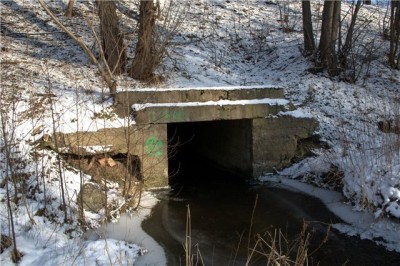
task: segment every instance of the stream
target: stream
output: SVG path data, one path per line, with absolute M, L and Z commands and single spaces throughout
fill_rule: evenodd
M 309 265 L 343 265 L 400 265 L 400 253 L 390 252 L 368 240 L 362 240 L 357 237 L 349 237 L 329 228 L 328 224 L 340 222 L 318 199 L 274 185 L 251 185 L 239 182 L 234 182 L 222 179 L 211 183 L 202 183 L 186 185 L 169 193 L 161 193 L 157 196 L 162 200 L 152 209 L 151 216 L 142 223 L 142 228 L 158 242 L 163 248 L 167 257 L 168 265 L 185 265 L 185 251 L 184 247 L 187 211 L 189 205 L 191 217 L 191 234 L 192 252 L 195 260 L 203 261 L 205 265 L 245 265 L 249 255 L 249 247 L 253 248 L 255 244 L 255 235 L 259 235 L 266 241 L 270 240 L 269 235 L 281 232 L 282 240 L 275 242 L 284 250 L 293 248 L 294 242 L 298 238 L 305 223 L 312 239 L 308 251 L 314 253 L 309 260 Z M 267 265 L 267 260 L 264 255 L 253 254 L 250 261 L 250 265 Z M 285 254 L 295 257 L 294 252 L 285 251 Z M 258 251 L 267 250 L 264 244 Z
M 144 238 L 149 253 L 139 259 L 137 265 L 185 265 L 185 248 L 187 213 L 190 207 L 191 232 L 190 236 L 193 265 L 245 265 L 249 259 L 249 265 L 267 265 L 266 252 L 274 236 L 276 248 L 291 259 L 295 259 L 297 247 L 295 243 L 305 225 L 310 238 L 308 249 L 309 259 L 307 265 L 400 265 L 400 253 L 391 252 L 369 240 L 343 235 L 328 225 L 343 222 L 327 209 L 319 199 L 292 190 L 279 183 L 263 184 L 252 184 L 227 173 L 211 167 L 199 167 L 189 166 L 187 170 L 180 168 L 180 174 L 170 179 L 171 189 L 155 192 L 158 202 L 151 210 L 139 229 L 152 237 Z M 119 225 L 113 225 L 113 229 L 109 231 L 110 237 L 117 238 L 116 233 L 138 226 L 129 223 L 129 219 Z M 140 245 L 137 239 L 131 239 Z M 163 263 L 159 257 L 164 257 Z M 258 238 L 259 245 L 255 245 Z

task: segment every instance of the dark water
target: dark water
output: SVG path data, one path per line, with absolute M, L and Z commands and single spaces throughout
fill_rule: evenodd
M 294 240 L 298 239 L 303 226 L 307 224 L 307 231 L 313 237 L 307 253 L 313 253 L 309 260 L 309 265 L 367 265 L 400 265 L 400 254 L 388 251 L 376 245 L 371 241 L 343 235 L 333 229 L 328 230 L 328 224 L 340 222 L 318 199 L 273 185 L 253 185 L 239 181 L 228 174 L 220 172 L 215 169 L 199 167 L 186 171 L 182 169 L 182 175 L 176 178 L 172 191 L 159 193 L 161 200 L 152 211 L 152 215 L 141 224 L 144 230 L 163 246 L 167 255 L 168 265 L 185 265 L 185 253 L 184 248 L 187 213 L 187 207 L 190 206 L 192 254 L 202 254 L 194 257 L 208 265 L 245 265 L 249 255 L 250 249 L 254 247 L 257 234 L 267 241 L 269 235 L 281 232 L 281 249 L 294 250 Z M 251 255 L 250 265 L 267 265 L 266 257 L 258 253 Z M 259 252 L 268 252 L 266 244 L 257 247 Z M 295 252 L 286 251 L 290 258 L 295 258 Z

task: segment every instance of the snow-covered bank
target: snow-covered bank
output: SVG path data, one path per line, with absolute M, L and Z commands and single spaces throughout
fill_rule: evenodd
M 18 249 L 22 251 L 24 257 L 18 265 L 41 265 L 45 266 L 50 265 L 133 265 L 166 265 L 166 260 L 164 252 L 161 246 L 142 230 L 140 224 L 150 213 L 152 208 L 157 201 L 151 193 L 146 192 L 142 196 L 142 204 L 138 210 L 130 214 L 125 214 L 117 220 L 112 223 L 108 223 L 103 225 L 98 228 L 84 234 L 79 231 L 75 231 L 76 224 L 72 226 L 66 225 L 58 225 L 53 223 L 49 223 L 45 218 L 41 219 L 35 218 L 35 224 L 29 225 L 28 217 L 21 212 L 16 214 L 17 219 L 16 223 Z M 15 265 L 11 260 L 11 249 L 7 249 L 1 256 L 1 265 Z M 7 210 L 2 209 L 1 212 L 5 214 Z M 69 229 L 70 235 L 66 234 Z M 3 221 L 1 225 L 6 225 Z
M 354 236 L 358 236 L 362 239 L 368 239 L 376 242 L 376 243 L 385 247 L 389 250 L 400 252 L 400 224 L 399 222 L 389 218 L 383 218 L 377 219 L 373 213 L 365 211 L 356 210 L 350 203 L 346 203 L 343 195 L 339 192 L 317 187 L 294 179 L 280 176 L 265 176 L 260 178 L 261 181 L 281 184 L 284 188 L 299 192 L 299 191 L 320 199 L 335 215 L 342 219 L 345 223 L 332 224 L 333 227 L 343 233 Z
M 146 193 L 142 196 L 140 208 L 133 213 L 121 215 L 118 220 L 112 223 L 105 224 L 89 233 L 89 238 L 96 238 L 96 236 L 114 239 L 127 242 L 128 243 L 138 243 L 141 248 L 140 256 L 136 258 L 135 265 L 150 265 L 159 266 L 166 265 L 166 256 L 162 247 L 150 236 L 142 229 L 141 224 L 150 214 L 152 209 L 157 201 L 150 193 Z

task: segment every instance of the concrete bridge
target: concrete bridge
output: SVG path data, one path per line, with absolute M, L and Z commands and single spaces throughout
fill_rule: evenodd
M 136 122 L 135 126 L 127 128 L 113 128 L 79 134 L 62 134 L 59 145 L 71 153 L 81 146 L 103 145 L 109 147 L 108 151 L 109 155 L 128 154 L 138 157 L 140 173 L 147 187 L 162 187 L 168 185 L 168 161 L 176 151 L 185 146 L 190 147 L 190 153 L 207 158 L 226 170 L 234 172 L 245 178 L 251 178 L 290 165 L 293 159 L 303 157 L 305 151 L 300 143 L 312 135 L 317 124 L 312 118 L 302 116 L 289 101 L 285 99 L 282 89 L 268 86 L 234 87 L 179 89 L 140 89 L 117 93 L 114 102 L 115 112 L 121 117 L 131 116 Z

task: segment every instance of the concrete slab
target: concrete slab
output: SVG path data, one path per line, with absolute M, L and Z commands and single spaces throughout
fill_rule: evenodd
M 201 102 L 225 100 L 229 100 L 233 101 L 238 100 L 272 98 L 284 98 L 284 94 L 283 89 L 269 86 L 260 86 L 258 87 L 234 87 L 212 88 L 176 89 L 140 89 L 132 91 L 117 92 L 114 99 L 114 109 L 118 116 L 125 117 L 131 114 L 131 106 L 134 104 L 157 103 L 171 103 L 194 102 Z
M 245 105 L 241 104 L 225 104 L 221 105 L 211 104 L 205 104 L 199 105 L 197 104 L 180 106 L 156 105 L 146 107 L 133 113 L 134 118 L 137 124 L 159 124 L 185 122 L 192 122 L 222 120 L 236 120 L 245 119 L 264 118 L 270 115 L 275 115 L 282 111 L 283 112 L 294 109 L 293 108 L 289 101 L 279 99 L 276 101 L 270 101 L 270 103 L 250 103 Z

